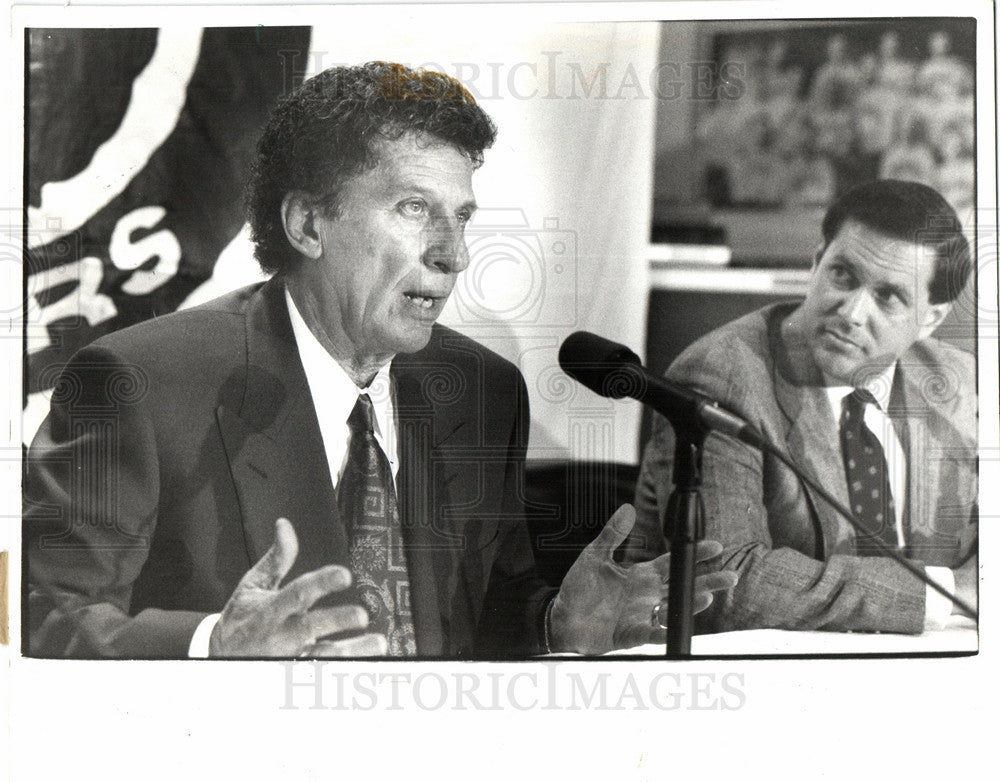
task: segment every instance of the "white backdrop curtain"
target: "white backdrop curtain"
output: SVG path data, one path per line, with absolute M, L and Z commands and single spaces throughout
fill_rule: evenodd
M 654 22 L 598 23 L 501 22 L 485 27 L 481 17 L 474 26 L 406 16 L 381 24 L 377 35 L 361 35 L 347 24 L 313 27 L 309 73 L 337 64 L 383 59 L 444 71 L 462 80 L 499 126 L 498 141 L 473 181 L 481 211 L 467 234 L 472 260 L 441 319 L 517 363 L 526 379 L 533 408 L 529 459 L 572 458 L 636 462 L 640 410 L 636 403 L 604 400 L 576 385 L 558 370 L 558 346 L 567 335 L 578 329 L 591 330 L 644 352 L 648 287 L 645 254 L 650 226 L 657 26 Z

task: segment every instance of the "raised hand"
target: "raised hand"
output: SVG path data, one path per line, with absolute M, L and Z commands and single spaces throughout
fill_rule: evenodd
M 352 657 L 385 655 L 387 651 L 386 639 L 380 634 L 368 633 L 338 641 L 321 641 L 325 637 L 336 633 L 364 630 L 368 624 L 368 615 L 361 606 L 351 605 L 312 609 L 313 605 L 325 595 L 345 590 L 351 583 L 351 572 L 341 565 L 329 565 L 299 576 L 283 587 L 278 587 L 293 564 L 298 552 L 297 537 L 288 519 L 280 518 L 275 523 L 275 541 L 264 555 L 242 578 L 226 605 L 211 635 L 209 653 L 210 657 L 287 657 L 312 656 Z
M 665 623 L 670 559 L 668 553 L 649 562 L 623 566 L 613 561 L 613 552 L 627 537 L 635 521 L 635 509 L 626 503 L 613 514 L 598 537 L 584 550 L 568 572 L 553 603 L 550 628 L 553 651 L 569 651 L 587 654 L 599 654 L 649 643 L 665 643 L 666 630 L 652 623 L 653 609 L 659 604 L 661 621 Z M 733 588 L 738 577 L 731 570 L 699 576 L 695 580 L 694 612 L 702 611 L 711 604 L 713 592 Z M 715 541 L 700 541 L 696 549 L 696 561 L 705 561 L 721 554 L 722 545 Z

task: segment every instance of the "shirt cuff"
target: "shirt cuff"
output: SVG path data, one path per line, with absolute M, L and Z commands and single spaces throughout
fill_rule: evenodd
M 924 630 L 930 630 L 943 629 L 949 621 L 952 611 L 952 602 L 928 585 L 926 591 Z M 927 566 L 925 569 L 927 577 L 935 582 L 949 593 L 954 595 L 955 587 L 954 573 L 949 567 Z
M 212 632 L 220 618 L 221 614 L 217 613 L 208 615 L 200 622 L 193 635 L 189 645 L 188 658 L 201 659 L 209 657 L 210 640 Z

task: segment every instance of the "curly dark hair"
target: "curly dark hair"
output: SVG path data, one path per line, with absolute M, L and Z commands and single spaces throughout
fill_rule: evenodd
M 834 239 L 846 221 L 851 219 L 884 235 L 934 248 L 935 252 L 935 270 L 929 282 L 929 303 L 934 304 L 953 302 L 963 290 L 971 272 L 971 258 L 969 244 L 962 230 L 962 225 L 955 211 L 941 195 L 931 187 L 912 181 L 885 179 L 861 184 L 847 191 L 828 210 L 822 223 L 823 243 L 821 254 Z
M 298 262 L 300 258 L 285 236 L 281 218 L 281 204 L 287 193 L 298 190 L 313 195 L 329 216 L 336 213 L 339 192 L 346 179 L 377 166 L 377 140 L 397 139 L 410 132 L 429 134 L 460 149 L 478 167 L 483 162 L 483 153 L 496 139 L 496 126 L 461 83 L 445 74 L 378 61 L 358 66 L 331 68 L 313 77 L 278 103 L 263 130 L 246 193 L 247 215 L 258 261 L 265 272 L 280 273 Z

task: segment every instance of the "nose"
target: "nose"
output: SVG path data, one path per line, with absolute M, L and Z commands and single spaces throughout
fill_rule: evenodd
M 456 218 L 435 218 L 426 229 L 424 260 L 425 265 L 445 273 L 457 274 L 469 266 L 469 256 L 464 237 L 464 224 Z
M 867 319 L 875 300 L 865 288 L 859 287 L 845 295 L 843 300 L 838 309 L 838 313 L 849 323 L 859 326 L 863 325 Z

